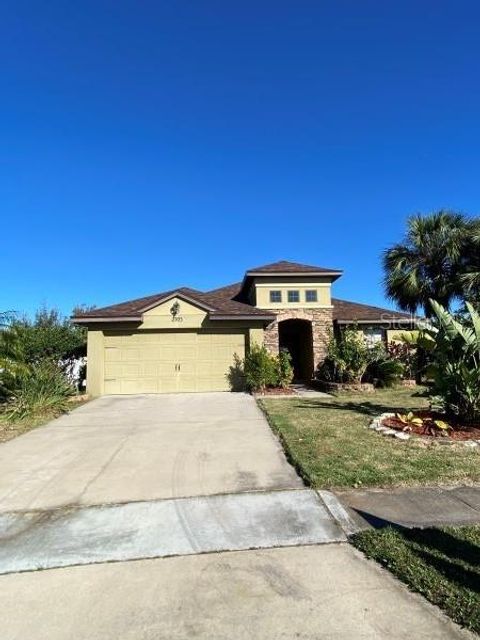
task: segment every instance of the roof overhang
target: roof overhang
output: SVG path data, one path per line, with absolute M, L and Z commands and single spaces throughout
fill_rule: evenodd
M 295 278 L 307 277 L 330 278 L 332 283 L 343 275 L 343 271 L 339 270 L 334 270 L 321 272 L 317 271 L 303 271 L 299 272 L 283 271 L 267 272 L 251 270 L 245 273 L 239 292 L 243 292 L 248 286 L 251 286 L 252 280 L 254 277 L 268 278 L 284 277 Z
M 334 321 L 338 324 L 346 325 L 365 324 L 415 324 L 420 321 L 415 318 L 391 318 L 387 319 L 382 317 L 381 319 L 357 320 L 359 319 L 351 320 L 345 320 L 335 319 Z
M 120 322 L 142 322 L 143 319 L 142 316 L 113 316 L 109 317 L 91 316 L 86 317 L 71 317 L 71 321 L 77 324 L 91 324 L 99 322 L 103 323 Z
M 215 314 L 210 314 L 209 319 L 213 321 L 220 320 L 249 320 L 268 321 L 272 321 L 277 317 L 273 315 L 253 314 L 246 314 L 242 315 L 238 314 L 237 315 L 231 314 L 221 314 L 217 313 Z
M 299 272 L 283 271 L 266 272 L 260 271 L 247 271 L 245 275 L 247 277 L 301 277 L 305 276 L 312 277 L 332 277 L 336 278 L 340 277 L 343 273 L 343 271 L 303 271 Z
M 147 306 L 139 310 L 137 315 L 131 316 L 93 316 L 95 315 L 88 316 L 72 317 L 71 320 L 76 323 L 81 324 L 85 324 L 99 322 L 105 323 L 108 322 L 143 322 L 143 313 L 147 312 L 157 306 L 175 298 L 178 298 L 210 313 L 214 312 L 214 308 L 178 290 L 176 290 L 165 296 L 161 296 Z

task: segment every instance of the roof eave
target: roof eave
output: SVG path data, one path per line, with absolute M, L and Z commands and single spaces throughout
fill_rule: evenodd
M 352 319 L 348 320 L 342 319 L 335 319 L 334 321 L 339 324 L 391 324 L 395 323 L 410 324 L 416 324 L 418 321 L 418 319 L 412 318 L 397 318 L 393 317 L 388 319 L 383 318 L 373 319 Z
M 256 277 L 269 277 L 273 276 L 286 277 L 300 277 L 304 276 L 313 277 L 332 277 L 336 279 L 343 275 L 343 271 L 299 271 L 295 272 L 289 271 L 274 271 L 270 272 L 254 271 L 247 271 L 245 276 Z
M 112 322 L 142 322 L 142 316 L 100 316 L 102 317 L 94 316 L 89 316 L 87 317 L 71 317 L 71 321 L 77 324 L 83 324 L 101 322 L 101 323 Z
M 215 314 L 210 314 L 209 319 L 213 321 L 222 320 L 250 320 L 269 321 L 273 321 L 277 317 L 273 315 L 253 314 L 224 314 L 219 313 Z

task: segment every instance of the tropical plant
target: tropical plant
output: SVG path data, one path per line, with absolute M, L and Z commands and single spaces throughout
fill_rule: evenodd
M 420 384 L 422 380 L 422 374 L 428 363 L 428 356 L 419 344 L 419 331 L 405 331 L 398 334 L 395 338 L 387 344 L 387 352 L 390 358 L 401 363 L 404 369 L 402 376 L 404 380 L 415 380 Z
M 367 369 L 367 374 L 378 387 L 392 387 L 400 383 L 404 374 L 404 367 L 401 362 L 392 358 L 385 352 L 383 356 L 370 363 Z
M 368 345 L 363 337 L 357 329 L 353 327 L 348 327 L 342 331 L 338 337 L 331 335 L 327 348 L 327 354 L 324 362 L 321 366 L 318 372 L 318 377 L 330 381 L 345 383 L 351 383 L 360 384 L 369 364 L 375 360 L 378 356 L 376 348 Z
M 431 307 L 436 317 L 438 327 L 431 323 L 424 325 L 420 341 L 424 348 L 430 352 L 433 360 L 429 368 L 433 381 L 432 397 L 435 403 L 445 410 L 447 414 L 455 416 L 466 423 L 473 423 L 480 420 L 480 315 L 469 302 L 465 303 L 470 320 L 458 320 L 438 302 L 430 300 Z
M 37 364 L 31 365 L 27 373 L 20 376 L 18 383 L 7 403 L 5 410 L 5 417 L 11 421 L 33 419 L 39 415 L 43 417 L 47 415 L 52 417 L 66 411 L 68 407 L 68 398 L 74 394 L 74 389 L 67 380 L 58 366 L 47 360 L 45 360 Z
M 395 416 L 400 423 L 404 425 L 403 431 L 411 431 L 413 426 L 419 427 L 423 428 L 423 434 L 434 436 L 441 435 L 446 436 L 452 428 L 447 422 L 427 416 L 425 417 L 416 416 L 412 411 L 407 414 L 396 413 Z
M 462 214 L 445 210 L 441 210 L 429 216 L 415 215 L 408 218 L 406 235 L 402 243 L 396 244 L 383 253 L 384 283 L 387 296 L 397 303 L 400 308 L 415 314 L 420 306 L 427 317 L 432 316 L 433 310 L 429 303 L 429 299 L 435 299 L 447 309 L 455 298 L 463 299 L 466 285 L 464 273 L 469 270 L 473 229 L 473 223 Z M 476 287 L 474 279 L 470 276 L 470 285 L 472 289 Z

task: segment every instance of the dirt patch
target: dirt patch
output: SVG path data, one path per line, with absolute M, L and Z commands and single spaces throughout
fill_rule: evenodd
M 290 388 L 284 388 L 278 387 L 280 388 L 267 388 L 263 393 L 259 393 L 255 394 L 256 396 L 261 397 L 265 397 L 271 395 L 296 395 L 296 391 Z

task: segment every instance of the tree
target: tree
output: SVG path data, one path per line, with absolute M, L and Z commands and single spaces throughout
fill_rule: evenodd
M 460 278 L 462 287 L 465 293 L 465 300 L 470 302 L 475 306 L 480 307 L 480 219 L 475 219 L 469 222 L 469 233 L 466 242 L 463 258 L 464 263 Z
M 2 332 L 0 343 L 0 353 L 10 345 L 15 344 L 17 358 L 21 360 L 28 365 L 34 364 L 46 359 L 57 362 L 64 359 L 85 354 L 86 346 L 86 331 L 83 327 L 79 327 L 72 324 L 69 319 L 62 317 L 58 310 L 43 308 L 37 311 L 33 320 L 27 318 L 15 319 Z
M 454 300 L 463 297 L 468 284 L 464 274 L 470 269 L 473 238 L 472 232 L 474 223 L 466 218 L 463 214 L 445 210 L 441 210 L 428 216 L 416 215 L 409 217 L 407 223 L 407 230 L 404 240 L 388 249 L 383 253 L 384 283 L 387 296 L 404 310 L 415 314 L 420 306 L 428 318 L 434 313 L 429 300 L 434 299 L 448 309 Z M 469 281 L 474 292 L 476 285 L 472 275 Z

